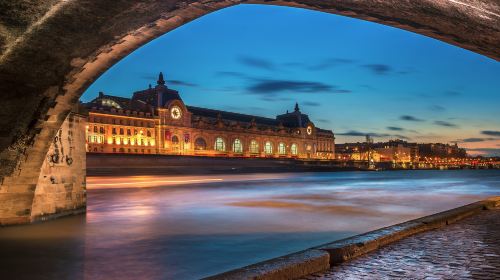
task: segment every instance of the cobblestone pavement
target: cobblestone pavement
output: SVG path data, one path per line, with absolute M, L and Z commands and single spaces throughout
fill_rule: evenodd
M 303 279 L 311 279 L 500 279 L 500 209 L 486 211 L 440 229 L 419 234 L 404 239 L 361 257 L 332 268 L 325 272 L 314 274 Z

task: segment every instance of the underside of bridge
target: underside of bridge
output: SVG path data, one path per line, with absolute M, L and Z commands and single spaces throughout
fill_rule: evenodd
M 105 71 L 123 57 L 153 39 L 190 21 L 217 10 L 239 4 L 263 4 L 296 7 L 343 15 L 392 26 L 428 36 L 481 54 L 500 61 L 500 3 L 496 0 L 317 0 L 272 1 L 214 0 L 191 0 L 187 1 L 169 0 L 118 0 L 112 1 L 90 0 L 15 0 L 17 1 L 0 1 L 0 225 L 31 222 L 42 217 L 56 216 L 84 208 L 85 168 L 84 152 L 78 148 L 78 127 L 82 125 L 77 114 L 67 117 L 77 103 L 84 90 Z M 68 149 L 64 155 L 58 150 L 65 146 L 74 150 L 68 165 Z

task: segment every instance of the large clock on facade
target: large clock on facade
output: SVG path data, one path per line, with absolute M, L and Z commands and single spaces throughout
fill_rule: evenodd
M 177 106 L 173 106 L 171 109 L 171 117 L 174 119 L 180 119 L 182 115 L 182 110 Z
M 312 126 L 307 126 L 306 131 L 308 135 L 311 135 L 312 133 Z

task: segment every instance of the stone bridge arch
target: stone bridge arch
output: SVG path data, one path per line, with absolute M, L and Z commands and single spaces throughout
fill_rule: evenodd
M 53 213 L 36 213 L 32 211 L 35 193 L 41 170 L 54 138 L 71 110 L 77 103 L 84 90 L 105 71 L 126 55 L 155 38 L 188 22 L 219 9 L 240 4 L 263 4 L 296 7 L 343 15 L 388 25 L 428 36 L 481 54 L 500 61 L 500 3 L 496 0 L 335 0 L 293 0 L 289 1 L 241 0 L 122 0 L 110 1 L 88 0 L 19 0 L 0 2 L 0 216 L 0 224 L 25 223 L 40 217 L 57 215 L 71 209 L 54 208 Z M 84 199 L 70 207 L 84 209 Z M 70 180 L 84 180 L 83 175 L 79 175 Z M 75 199 L 68 195 L 67 200 Z

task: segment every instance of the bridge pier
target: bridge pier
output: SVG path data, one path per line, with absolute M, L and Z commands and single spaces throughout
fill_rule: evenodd
M 85 116 L 78 113 L 72 112 L 66 118 L 50 144 L 48 152 L 32 147 L 30 151 L 16 168 L 11 176 L 5 177 L 0 184 L 0 225 L 6 225 L 28 223 L 76 213 L 84 212 L 86 205 L 86 187 L 85 183 L 86 173 L 85 135 L 86 127 Z M 40 161 L 43 162 L 40 169 Z

